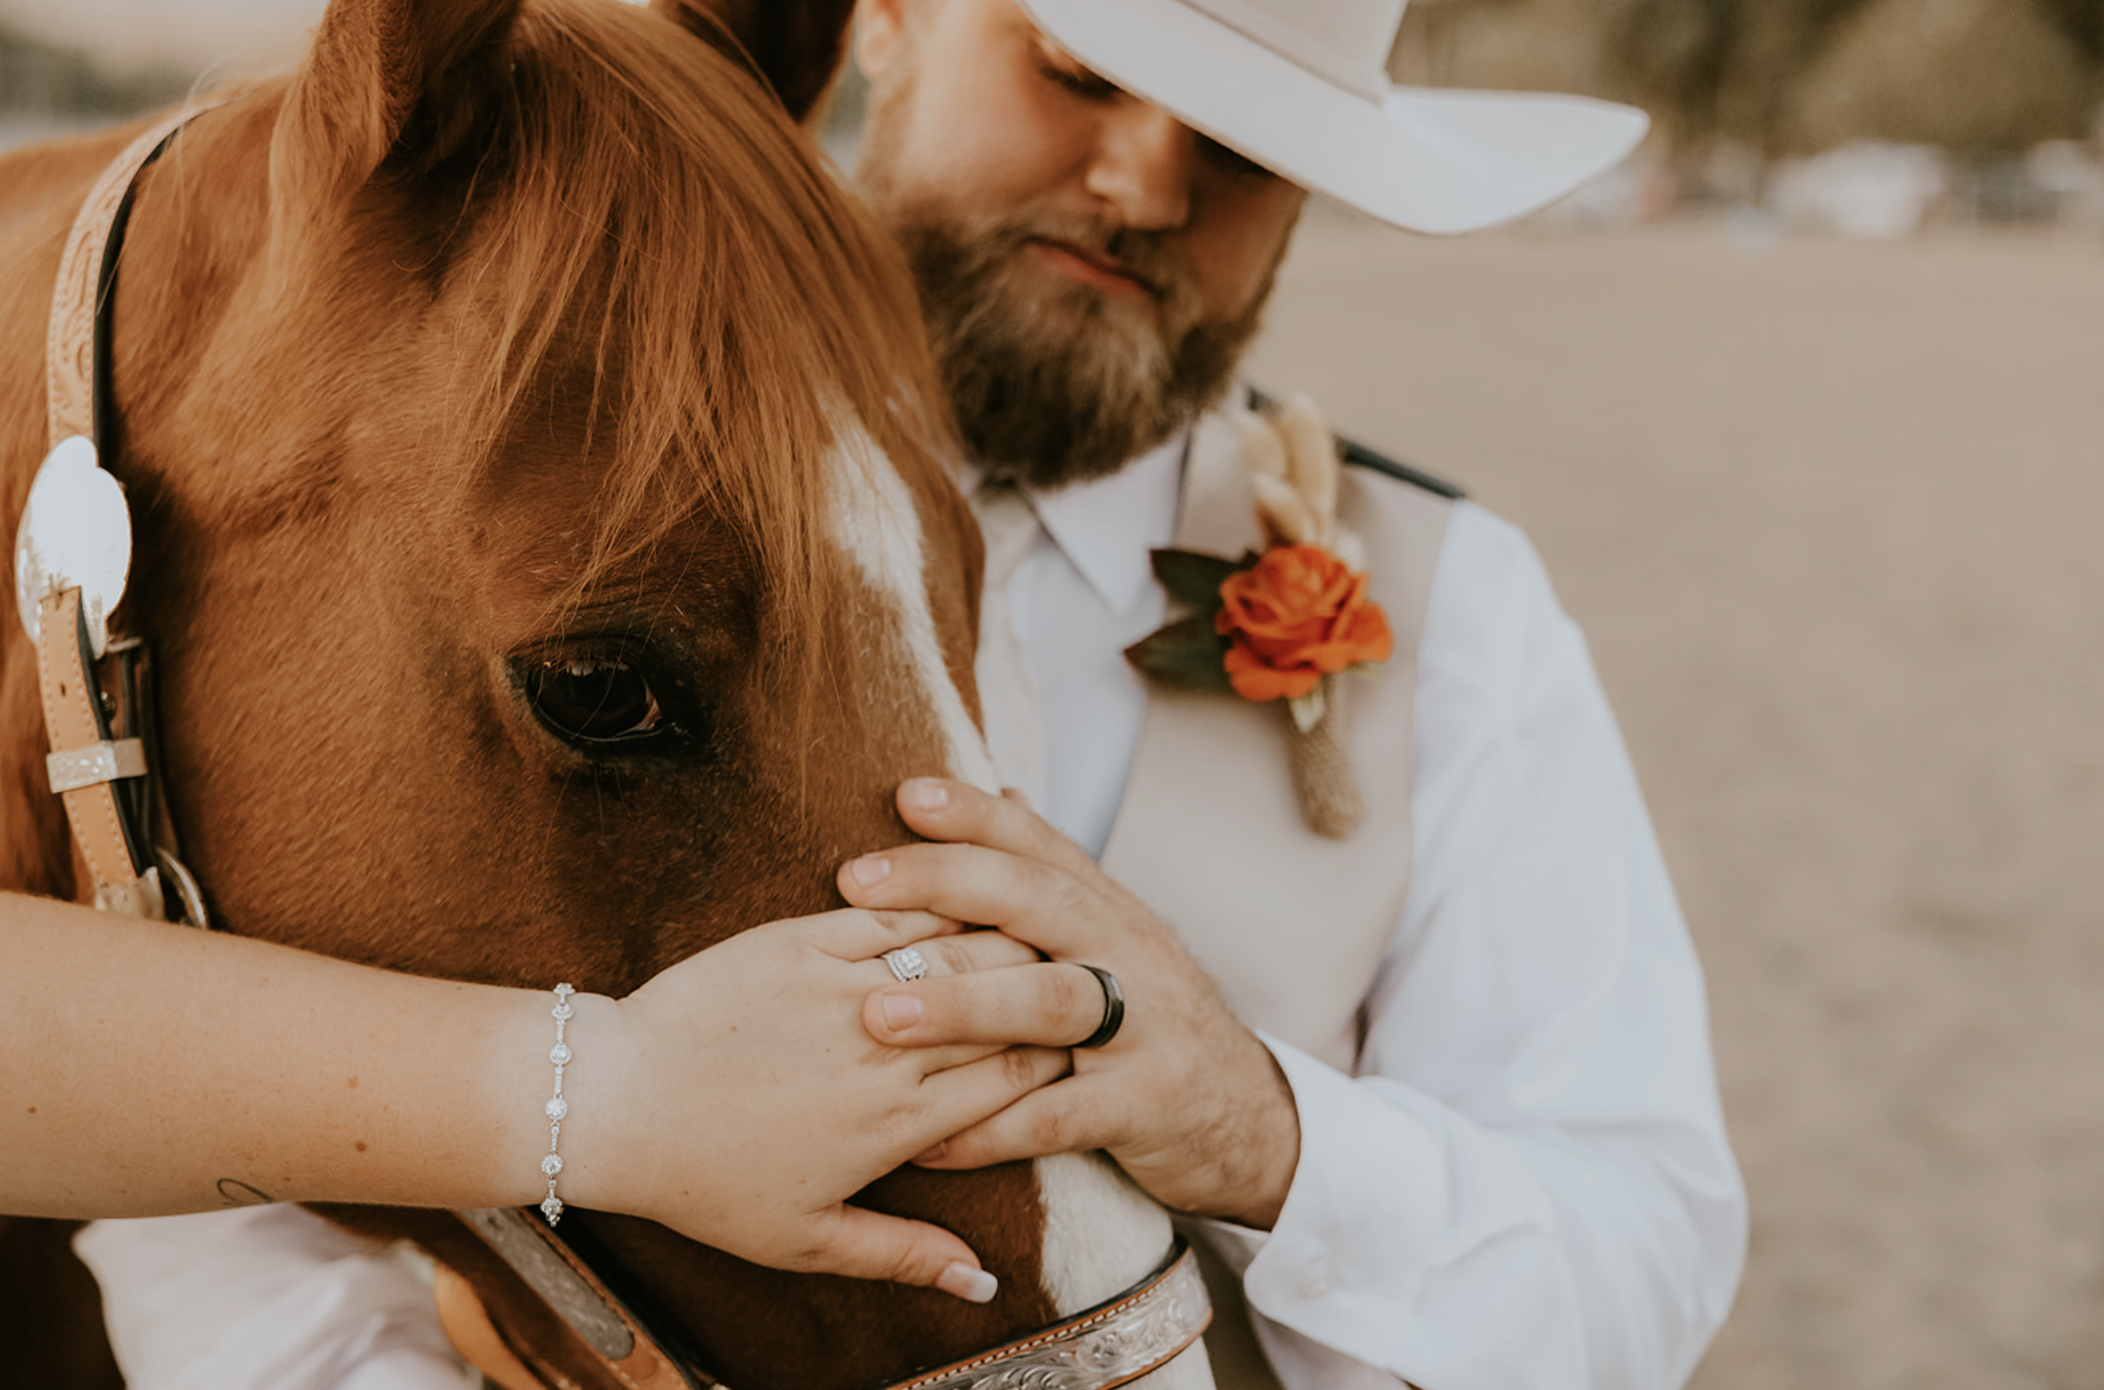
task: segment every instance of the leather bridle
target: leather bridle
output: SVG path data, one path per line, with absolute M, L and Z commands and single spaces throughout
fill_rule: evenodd
M 61 796 L 71 828 L 80 896 L 106 911 L 210 927 L 203 895 L 175 852 L 173 823 L 155 795 L 149 649 L 112 622 L 128 581 L 132 532 L 122 487 L 103 466 L 117 440 L 110 383 L 112 304 L 119 260 L 138 176 L 206 106 L 192 106 L 145 131 L 103 171 L 77 215 L 61 258 L 47 339 L 48 454 L 33 485 L 16 537 L 16 587 L 21 619 L 37 651 L 52 791 Z M 1125 1293 L 1001 1347 L 911 1376 L 886 1390 L 1109 1390 L 1163 1366 L 1197 1341 L 1211 1321 L 1211 1307 L 1194 1255 L 1179 1237 L 1160 1267 Z M 721 1386 L 605 1286 L 569 1243 L 521 1207 L 456 1212 L 576 1335 L 615 1379 L 632 1390 L 714 1390 Z M 440 1265 L 436 1287 L 441 1316 L 458 1349 L 506 1390 L 542 1390 L 546 1383 L 505 1343 L 467 1282 Z
M 136 176 L 198 110 L 192 108 L 145 131 L 102 173 L 76 219 L 62 253 L 47 338 L 47 409 L 50 449 L 30 493 L 17 534 L 15 581 L 19 614 L 38 655 L 40 688 L 49 747 L 47 773 L 72 825 L 78 895 L 107 910 L 153 919 L 169 918 L 168 889 L 174 887 L 176 919 L 208 926 L 202 895 L 174 852 L 173 831 L 152 798 L 150 657 L 144 643 L 109 628 L 128 576 L 132 533 L 122 489 L 99 462 L 115 438 L 110 386 L 110 300 Z

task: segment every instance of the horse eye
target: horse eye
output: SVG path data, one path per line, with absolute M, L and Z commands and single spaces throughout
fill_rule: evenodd
M 543 725 L 560 738 L 577 745 L 590 746 L 646 740 L 678 729 L 667 719 L 646 677 L 623 660 L 571 657 L 542 660 L 529 664 L 523 673 L 525 690 L 530 708 Z

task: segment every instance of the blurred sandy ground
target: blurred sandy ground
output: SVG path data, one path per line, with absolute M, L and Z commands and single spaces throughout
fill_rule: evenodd
M 2104 240 L 2039 233 L 1948 232 L 1897 246 L 1789 239 L 1757 252 L 1734 248 L 1717 223 L 1684 221 L 1604 236 L 1516 232 L 1452 242 L 1405 238 L 1320 208 L 1301 230 L 1255 363 L 1260 382 L 1315 390 L 1342 428 L 1456 482 L 1530 531 L 1591 642 L 1633 750 L 1707 970 L 1727 1112 L 1753 1197 L 1752 1257 L 1738 1308 L 1695 1381 L 1700 1390 L 2087 1390 L 2104 1385 L 2104 540 Z

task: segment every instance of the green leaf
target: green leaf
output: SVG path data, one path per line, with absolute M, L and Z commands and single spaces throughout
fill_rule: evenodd
M 1211 616 L 1190 617 L 1167 626 L 1127 648 L 1124 654 L 1131 663 L 1149 677 L 1181 689 L 1231 691 L 1224 663 L 1231 640 L 1214 632 Z
M 1171 597 L 1195 610 L 1208 619 L 1221 607 L 1220 587 L 1230 576 L 1254 563 L 1254 557 L 1247 557 L 1240 563 L 1220 557 L 1175 549 L 1158 549 L 1151 551 L 1152 570 Z

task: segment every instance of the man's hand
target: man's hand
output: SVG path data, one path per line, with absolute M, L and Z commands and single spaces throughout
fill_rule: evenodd
M 1117 977 L 1126 998 L 1125 1024 L 1101 1050 L 1075 1050 L 1073 1075 L 1029 1094 L 916 1159 L 933 1168 L 975 1168 L 1007 1160 L 1102 1148 L 1155 1198 L 1172 1208 L 1267 1229 L 1277 1220 L 1298 1161 L 1299 1127 L 1290 1088 L 1268 1050 L 1237 1018 L 1170 928 L 1101 871 L 1084 852 L 1015 799 L 995 798 L 961 783 L 928 779 L 902 785 L 897 802 L 909 827 L 929 840 L 857 859 L 841 870 L 839 887 L 852 905 L 874 909 L 921 909 L 953 919 L 991 925 L 1043 952 L 1050 960 L 885 986 L 867 998 L 863 1023 L 875 1040 L 896 1046 L 1071 1046 L 1095 1032 L 1104 1017 L 1104 990 L 1082 964 L 1101 966 Z

